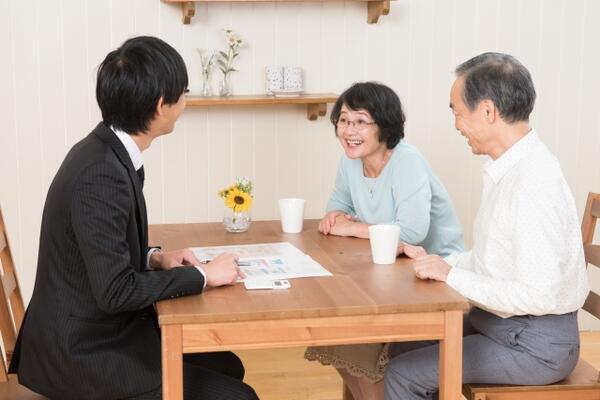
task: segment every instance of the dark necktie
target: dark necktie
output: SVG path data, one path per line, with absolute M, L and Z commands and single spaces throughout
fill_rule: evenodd
M 144 170 L 144 166 L 143 165 L 136 171 L 140 181 L 142 188 L 143 188 L 145 176 Z

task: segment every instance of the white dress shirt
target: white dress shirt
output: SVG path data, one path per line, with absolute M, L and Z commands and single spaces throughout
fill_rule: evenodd
M 589 290 L 579 222 L 573 197 L 557 160 L 532 130 L 497 159 L 488 161 L 484 166 L 482 199 L 474 224 L 473 238 L 474 244 L 472 250 L 451 255 L 444 259 L 453 267 L 447 277 L 447 283 L 477 306 L 504 318 L 517 315 L 532 315 L 563 314 L 577 310 L 583 305 Z
M 129 155 L 135 170 L 138 171 L 143 165 L 143 160 L 142 153 L 140 149 L 131 136 L 127 133 L 123 131 L 117 129 L 111 126 L 111 128 L 116 135 L 122 143 L 127 151 L 128 155 Z
M 131 160 L 135 170 L 138 171 L 143 165 L 143 160 L 142 153 L 140 149 L 131 136 L 127 133 L 123 131 L 117 129 L 111 126 L 111 129 L 123 144 Z M 161 250 L 155 247 L 154 248 L 150 248 L 146 256 L 146 269 L 150 271 L 150 258 L 152 254 Z M 204 277 L 204 287 L 206 287 L 206 274 L 202 268 L 198 266 L 195 266 L 198 270 Z

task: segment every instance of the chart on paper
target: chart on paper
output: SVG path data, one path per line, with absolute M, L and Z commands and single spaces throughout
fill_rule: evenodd
M 240 269 L 246 276 L 245 280 L 263 280 L 286 279 L 320 276 L 332 276 L 332 274 L 309 256 L 288 242 L 279 242 L 277 243 L 270 243 L 232 246 L 200 247 L 192 249 L 198 259 L 203 260 L 211 260 L 219 254 L 225 252 L 233 253 L 239 256 L 239 263 Z

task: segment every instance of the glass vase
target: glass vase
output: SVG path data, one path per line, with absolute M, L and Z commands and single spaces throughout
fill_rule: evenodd
M 248 230 L 250 226 L 251 222 L 251 216 L 249 211 L 240 211 L 236 212 L 229 208 L 226 208 L 223 220 L 223 224 L 226 231 L 234 233 L 244 232 Z
M 201 96 L 208 97 L 212 96 L 211 79 L 211 69 L 209 68 L 203 68 L 202 71 L 202 87 Z
M 226 96 L 230 96 L 233 94 L 232 87 L 230 79 L 230 74 L 228 73 L 224 73 L 221 80 L 219 83 L 219 96 L 226 97 Z

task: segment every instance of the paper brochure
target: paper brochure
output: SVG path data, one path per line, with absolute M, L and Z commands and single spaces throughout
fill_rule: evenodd
M 211 260 L 220 253 L 227 252 L 239 255 L 239 268 L 246 276 L 245 280 L 268 280 L 323 276 L 331 276 L 333 275 L 309 256 L 288 242 L 271 243 L 243 245 L 205 247 L 191 248 L 199 260 Z

